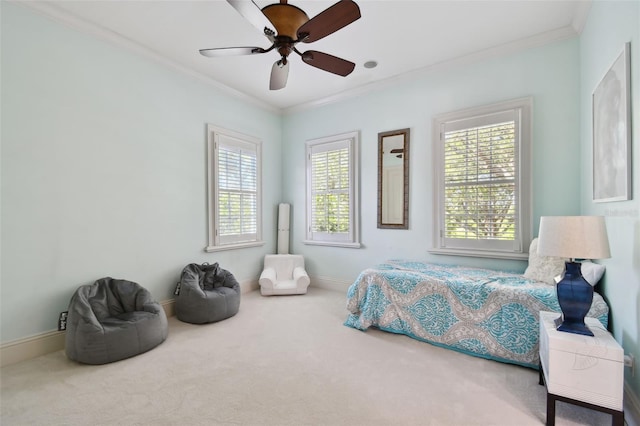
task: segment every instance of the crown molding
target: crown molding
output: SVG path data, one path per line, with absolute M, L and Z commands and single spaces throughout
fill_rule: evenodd
M 24 6 L 49 18 L 84 33 L 117 45 L 195 79 L 239 100 L 273 113 L 286 115 L 330 105 L 420 78 L 430 72 L 446 70 L 484 60 L 511 54 L 578 36 L 584 27 L 591 7 L 591 1 L 581 1 L 575 17 L 571 25 L 523 39 L 437 63 L 370 83 L 333 95 L 288 107 L 280 108 L 225 85 L 216 80 L 167 58 L 119 34 L 70 13 L 49 2 L 40 0 L 32 1 L 6 0 L 12 3 Z
M 576 11 L 576 13 L 572 22 L 571 25 L 577 34 L 581 34 L 586 24 L 592 5 L 592 0 L 584 0 L 579 2 Z
M 543 33 L 530 37 L 501 45 L 423 67 L 402 74 L 396 75 L 327 97 L 282 109 L 283 114 L 288 115 L 302 111 L 330 105 L 360 96 L 374 91 L 378 91 L 419 78 L 428 73 L 437 71 L 441 72 L 489 59 L 500 57 L 576 37 L 579 35 L 572 26 L 567 26 Z
M 83 33 L 105 41 L 152 60 L 175 71 L 185 74 L 203 83 L 213 87 L 225 95 L 231 96 L 242 101 L 270 112 L 281 114 L 281 109 L 262 101 L 245 93 L 229 87 L 216 80 L 167 58 L 152 50 L 136 42 L 97 24 L 86 20 L 58 7 L 51 2 L 39 0 L 31 1 L 7 0 L 8 2 L 22 6 Z

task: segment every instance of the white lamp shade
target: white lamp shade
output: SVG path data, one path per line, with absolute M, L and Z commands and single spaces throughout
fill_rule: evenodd
M 542 216 L 540 222 L 538 241 L 538 254 L 545 256 L 554 256 L 575 259 L 599 259 L 610 258 L 610 250 L 604 217 L 600 216 Z

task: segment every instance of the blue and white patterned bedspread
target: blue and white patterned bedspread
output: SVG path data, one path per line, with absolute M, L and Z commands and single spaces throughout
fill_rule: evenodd
M 347 295 L 347 308 L 350 313 L 344 325 L 364 331 L 373 326 L 385 331 L 407 335 L 413 338 L 476 356 L 538 369 L 539 358 L 538 351 L 539 311 L 560 311 L 554 286 L 526 279 L 522 275 L 483 269 L 396 260 L 363 271 L 349 289 Z M 588 316 L 598 318 L 606 328 L 608 320 L 608 306 L 599 294 L 594 293 L 594 300 Z

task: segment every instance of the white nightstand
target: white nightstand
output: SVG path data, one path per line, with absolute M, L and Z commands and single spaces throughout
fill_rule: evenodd
M 555 422 L 555 404 L 557 400 L 586 407 L 611 414 L 613 426 L 624 426 L 623 397 L 624 352 L 621 347 L 596 318 L 585 318 L 585 322 L 594 334 L 594 337 L 557 331 L 555 321 L 561 315 L 557 313 L 540 311 L 540 384 L 546 383 L 547 393 L 547 426 L 553 426 Z

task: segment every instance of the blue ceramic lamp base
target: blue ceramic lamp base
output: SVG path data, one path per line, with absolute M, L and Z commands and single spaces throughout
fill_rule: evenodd
M 557 283 L 557 298 L 563 314 L 562 321 L 557 330 L 570 333 L 592 336 L 594 335 L 584 322 L 584 318 L 590 309 L 593 298 L 593 288 L 583 277 L 581 273 L 581 264 L 573 261 L 566 261 L 566 270 L 563 279 Z

